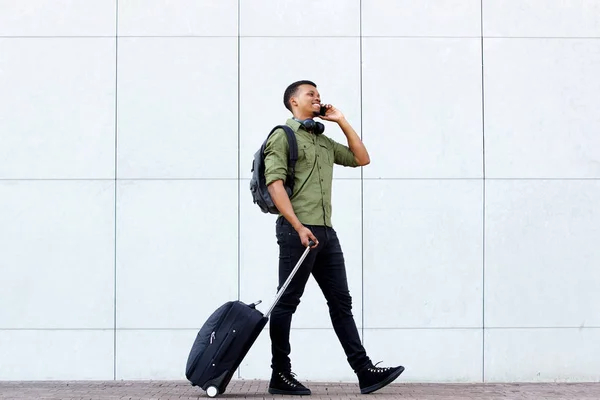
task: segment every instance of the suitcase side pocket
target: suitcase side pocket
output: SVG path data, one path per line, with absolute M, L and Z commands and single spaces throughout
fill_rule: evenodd
M 226 363 L 223 362 L 230 351 L 232 347 L 231 344 L 235 338 L 236 334 L 236 330 L 232 327 L 227 333 L 213 354 L 211 359 L 202 374 L 204 376 L 214 377 L 215 373 L 213 372 L 219 370 L 221 365 Z
M 190 380 L 196 381 L 200 375 L 198 373 L 197 368 L 202 368 L 201 361 L 210 355 L 211 347 L 214 340 L 214 334 L 218 329 L 229 314 L 232 308 L 232 303 L 228 302 L 223 305 L 213 313 L 203 325 L 195 340 L 189 355 L 186 367 L 186 377 Z
M 236 329 L 232 328 L 227 334 L 220 345 L 215 354 L 211 363 L 214 363 L 217 357 L 219 361 L 226 359 L 226 355 L 229 353 L 232 348 L 231 343 L 235 339 L 236 335 Z

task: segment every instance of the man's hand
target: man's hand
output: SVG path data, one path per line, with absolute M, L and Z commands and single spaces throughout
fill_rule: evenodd
M 298 233 L 301 241 L 304 247 L 307 247 L 309 244 L 309 240 L 312 240 L 315 244 L 310 248 L 314 248 L 313 249 L 318 246 L 318 241 L 311 231 L 307 227 L 303 226 L 297 230 Z
M 335 122 L 339 123 L 341 121 L 345 118 L 342 112 L 341 111 L 330 104 L 323 105 L 327 108 L 325 116 L 319 115 L 318 117 L 324 120 L 329 121 Z

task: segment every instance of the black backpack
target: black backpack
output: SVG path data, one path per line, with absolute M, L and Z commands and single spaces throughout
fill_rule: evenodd
M 250 182 L 250 190 L 254 201 L 264 213 L 279 214 L 279 212 L 272 200 L 266 185 L 265 174 L 264 153 L 267 142 L 269 138 L 277 129 L 282 128 L 286 132 L 290 150 L 288 154 L 288 173 L 284 185 L 287 194 L 291 197 L 293 192 L 294 184 L 295 165 L 298 158 L 298 147 L 294 131 L 288 125 L 278 125 L 272 129 L 260 148 L 254 155 L 251 171 L 252 175 Z

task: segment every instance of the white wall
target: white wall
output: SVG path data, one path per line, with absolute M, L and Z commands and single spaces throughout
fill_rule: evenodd
M 277 255 L 272 216 L 264 215 L 252 203 L 248 188 L 252 155 L 271 127 L 289 117 L 281 102 L 284 88 L 293 81 L 306 78 L 317 82 L 324 101 L 338 105 L 361 134 L 373 160 L 365 169 L 335 169 L 333 221 L 343 243 L 357 322 L 371 358 L 387 365 L 401 363 L 407 367 L 402 381 L 507 381 L 600 380 L 600 135 L 600 77 L 600 0 L 521 0 L 388 1 L 174 0 L 63 0 L 59 2 L 0 0 L 0 379 L 183 379 L 186 359 L 197 330 L 216 307 L 229 299 L 263 300 L 263 311 L 275 294 Z M 292 361 L 300 379 L 355 381 L 329 321 L 325 302 L 312 279 L 292 326 Z M 269 332 L 264 332 L 241 366 L 238 377 L 269 379 Z M 328 135 L 344 143 L 340 129 L 326 122 Z

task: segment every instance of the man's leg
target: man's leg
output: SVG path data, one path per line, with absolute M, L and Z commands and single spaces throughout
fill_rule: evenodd
M 344 350 L 350 365 L 358 376 L 361 393 L 370 393 L 387 385 L 397 378 L 404 370 L 402 366 L 386 368 L 375 367 L 367 355 L 360 338 L 352 312 L 352 301 L 348 287 L 344 256 L 335 229 L 329 228 L 326 230 L 327 244 L 318 255 L 312 272 L 327 301 L 332 323 L 337 336 Z
M 310 394 L 310 390 L 301 385 L 291 374 L 291 362 L 289 356 L 291 348 L 289 339 L 292 317 L 299 303 L 312 269 L 315 257 L 318 252 L 318 247 L 310 252 L 274 308 L 270 317 L 270 333 L 272 353 L 272 362 L 271 366 L 273 371 L 269 388 L 269 394 Z M 276 234 L 279 247 L 279 278 L 278 291 L 287 279 L 306 248 L 302 244 L 297 233 L 286 220 L 279 218 L 276 225 Z
M 352 299 L 349 292 L 344 257 L 338 238 L 333 229 L 327 228 L 327 235 L 326 244 L 318 255 L 313 268 L 312 274 L 326 298 L 333 327 L 346 355 L 350 366 L 356 372 L 372 364 L 362 344 L 352 311 Z

